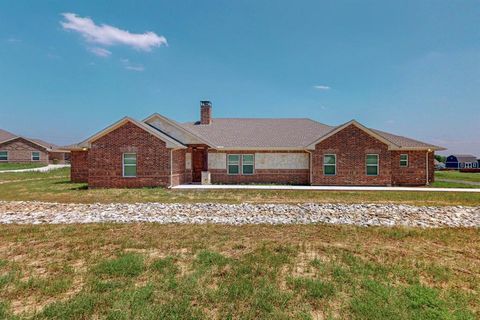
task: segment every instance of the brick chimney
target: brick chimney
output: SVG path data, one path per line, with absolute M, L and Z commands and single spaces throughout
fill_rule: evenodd
M 211 117 L 212 109 L 212 105 L 210 101 L 201 101 L 201 106 L 200 111 L 201 115 L 200 120 L 200 124 L 204 125 L 208 125 L 211 124 Z

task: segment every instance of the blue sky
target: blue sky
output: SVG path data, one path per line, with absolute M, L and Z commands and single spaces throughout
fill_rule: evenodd
M 156 111 L 181 122 L 199 119 L 199 100 L 212 100 L 214 117 L 308 117 L 333 126 L 354 119 L 371 127 L 423 140 L 448 147 L 450 152 L 473 153 L 480 157 L 480 5 L 478 1 L 216 1 L 187 1 L 58 1 L 1 1 L 0 6 L 0 128 L 60 144 L 77 142 L 126 115 L 141 119 Z

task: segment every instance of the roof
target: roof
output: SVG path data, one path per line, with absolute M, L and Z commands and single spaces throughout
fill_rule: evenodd
M 456 157 L 457 161 L 462 163 L 467 162 L 476 162 L 477 160 L 478 159 L 474 156 L 469 154 L 454 154 L 450 156 L 452 156 Z
M 17 135 L 2 129 L 0 129 L 0 143 L 2 143 L 16 139 L 21 138 L 31 142 L 37 145 L 50 151 L 65 151 L 60 147 L 54 144 L 46 142 L 46 141 L 39 139 L 33 138 L 29 138 Z
M 14 134 L 2 129 L 0 129 L 0 142 L 1 142 L 13 139 L 14 138 L 18 136 Z
M 444 150 L 444 148 L 416 140 L 402 136 L 397 135 L 389 133 L 374 129 L 370 129 L 375 132 L 381 136 L 397 145 L 402 148 L 427 149 Z
M 214 144 L 217 148 L 232 149 L 258 148 L 279 149 L 302 149 L 321 135 L 325 134 L 335 128 L 306 118 L 213 118 L 210 125 L 202 125 L 190 122 L 180 124 L 186 129 L 198 136 Z

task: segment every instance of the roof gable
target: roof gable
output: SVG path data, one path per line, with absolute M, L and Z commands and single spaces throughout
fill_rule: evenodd
M 71 149 L 90 148 L 91 143 L 95 141 L 123 125 L 128 122 L 133 124 L 155 136 L 161 140 L 166 142 L 167 148 L 186 148 L 186 146 L 164 133 L 159 130 L 152 127 L 147 124 L 140 122 L 128 117 L 124 117 L 112 125 L 104 129 L 85 140 Z

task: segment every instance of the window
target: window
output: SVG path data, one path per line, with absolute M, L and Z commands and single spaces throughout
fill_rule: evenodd
M 401 154 L 400 157 L 400 167 L 408 167 L 408 154 Z
M 246 154 L 242 155 L 242 174 L 245 175 L 252 175 L 254 172 L 254 155 L 252 154 Z
M 7 161 L 8 159 L 8 151 L 0 151 L 0 161 Z
M 137 158 L 136 153 L 124 153 L 123 156 L 123 176 L 126 177 L 136 177 L 137 173 Z
M 31 157 L 32 161 L 39 161 L 40 159 L 40 152 L 35 151 L 31 153 L 33 154 L 32 155 Z
M 230 154 L 228 155 L 227 164 L 227 170 L 229 175 L 238 175 L 240 172 L 240 155 L 236 155 Z
M 328 154 L 324 155 L 323 165 L 324 167 L 324 175 L 336 175 L 336 155 L 334 154 Z
M 367 154 L 366 157 L 366 175 L 369 176 L 376 176 L 378 175 L 379 167 L 379 158 L 378 154 Z

